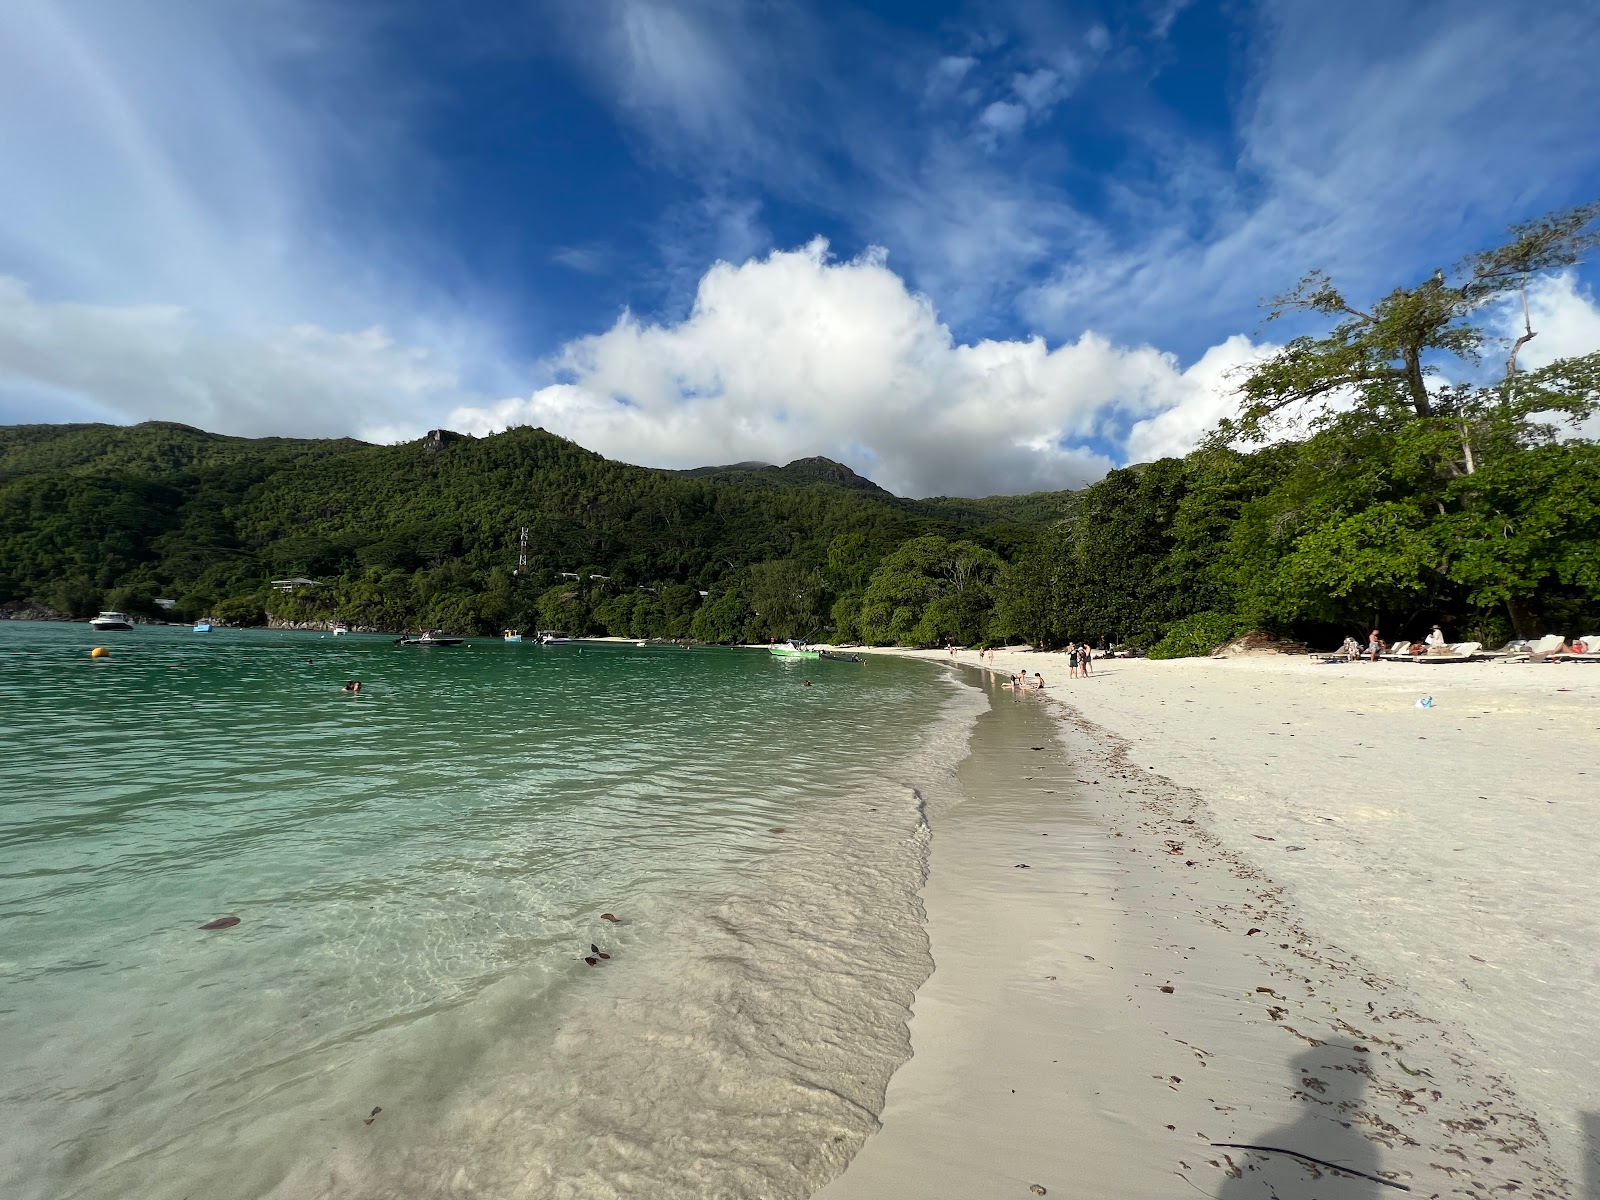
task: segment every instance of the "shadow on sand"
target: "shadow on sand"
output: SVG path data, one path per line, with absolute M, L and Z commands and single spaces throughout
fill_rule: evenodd
M 1237 1141 L 1274 1150 L 1231 1148 L 1224 1151 L 1240 1173 L 1228 1179 L 1216 1195 L 1218 1200 L 1373 1200 L 1404 1195 L 1403 1191 L 1376 1178 L 1381 1168 L 1377 1148 L 1361 1133 L 1358 1118 L 1369 1073 L 1364 1057 L 1349 1043 L 1331 1042 L 1302 1053 L 1291 1061 L 1292 1096 L 1305 1110 L 1295 1121 Z

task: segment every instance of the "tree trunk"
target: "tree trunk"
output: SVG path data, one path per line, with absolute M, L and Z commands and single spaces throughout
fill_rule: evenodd
M 1535 600 L 1528 597 L 1507 599 L 1506 606 L 1516 637 L 1523 640 L 1532 640 L 1544 634 L 1544 625 Z
M 1425 418 L 1433 416 L 1431 401 L 1428 395 L 1420 358 L 1420 347 L 1407 349 L 1404 354 L 1406 383 L 1410 392 L 1414 409 L 1419 417 Z

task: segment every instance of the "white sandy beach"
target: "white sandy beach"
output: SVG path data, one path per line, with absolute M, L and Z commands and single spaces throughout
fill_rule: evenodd
M 1069 681 L 1063 656 L 1011 651 L 996 656 L 999 671 L 1041 671 L 1050 687 L 980 721 L 962 778 L 969 800 L 934 816 L 933 865 L 925 896 L 936 972 L 918 994 L 911 1030 L 914 1056 L 891 1081 L 881 1129 L 821 1198 L 997 1195 L 1347 1197 L 1395 1194 L 1388 1185 L 1273 1154 L 1211 1146 L 1220 1141 L 1292 1149 L 1407 1186 L 1418 1196 L 1575 1196 L 1596 1177 L 1600 983 L 1600 877 L 1588 827 L 1600 780 L 1600 670 L 1590 665 L 1316 664 L 1293 658 L 1100 662 L 1092 679 Z

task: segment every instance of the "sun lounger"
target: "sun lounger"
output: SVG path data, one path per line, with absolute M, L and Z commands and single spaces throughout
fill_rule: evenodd
M 1396 643 L 1404 648 L 1400 649 L 1392 649 L 1379 655 L 1380 659 L 1391 661 L 1411 661 L 1415 656 L 1411 653 L 1409 647 L 1414 643 Z
M 1600 633 L 1585 636 L 1576 640 L 1586 648 L 1583 652 L 1566 651 L 1547 655 L 1544 661 L 1600 661 Z
M 1471 660 L 1480 648 L 1481 644 L 1477 642 L 1465 642 L 1447 645 L 1447 653 L 1428 653 L 1417 657 L 1415 661 L 1426 663 L 1461 662 Z

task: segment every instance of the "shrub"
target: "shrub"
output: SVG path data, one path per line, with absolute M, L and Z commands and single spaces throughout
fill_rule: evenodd
M 1166 659 L 1206 656 L 1233 637 L 1240 629 L 1238 618 L 1231 614 L 1208 611 L 1195 614 L 1180 620 L 1169 627 L 1160 641 L 1150 648 L 1148 657 L 1152 659 Z

